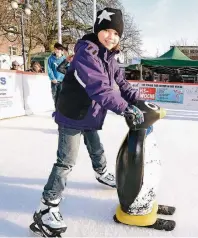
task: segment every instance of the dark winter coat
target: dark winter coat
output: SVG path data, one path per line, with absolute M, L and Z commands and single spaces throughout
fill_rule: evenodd
M 68 68 L 70 64 L 71 63 L 67 62 L 66 58 L 59 66 L 58 64 L 57 71 L 65 75 L 67 71 L 67 67 Z
M 90 130 L 97 129 L 101 129 L 108 109 L 118 114 L 121 114 L 126 109 L 128 102 L 132 102 L 135 98 L 136 92 L 127 81 L 123 78 L 124 76 L 114 58 L 116 52 L 111 52 L 109 51 L 99 43 L 97 36 L 94 34 L 84 35 L 82 39 L 78 41 L 75 47 L 75 55 L 72 61 L 63 81 L 62 90 L 59 97 L 57 108 L 55 115 L 55 120 L 58 124 L 69 128 L 80 129 L 86 129 Z

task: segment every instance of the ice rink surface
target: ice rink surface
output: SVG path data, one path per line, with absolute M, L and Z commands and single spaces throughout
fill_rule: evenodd
M 162 174 L 160 186 L 158 193 L 158 202 L 161 204 L 172 205 L 176 206 L 176 213 L 172 216 L 165 217 L 169 219 L 174 219 L 177 223 L 175 230 L 171 232 L 159 231 L 143 228 L 126 226 L 115 223 L 112 218 L 115 213 L 118 202 L 116 190 L 104 186 L 96 181 L 94 174 L 86 148 L 82 139 L 77 163 L 69 177 L 68 182 L 68 186 L 64 193 L 65 198 L 61 204 L 60 209 L 68 228 L 63 237 L 146 237 L 150 236 L 159 237 L 198 237 L 197 215 L 198 211 L 198 142 L 197 138 L 198 132 L 198 116 L 183 115 L 176 116 L 173 114 L 164 119 L 157 122 L 154 127 L 156 137 L 162 158 Z M 0 121 L 0 237 L 24 237 L 31 236 L 28 228 L 32 220 L 32 216 L 39 203 L 42 191 L 52 167 L 56 159 L 57 142 L 58 142 L 57 126 L 51 117 L 51 112 L 31 116 L 27 116 Z M 100 133 L 102 142 L 104 146 L 110 171 L 114 171 L 117 152 L 124 137 L 128 130 L 123 118 L 112 113 L 108 113 L 103 129 Z

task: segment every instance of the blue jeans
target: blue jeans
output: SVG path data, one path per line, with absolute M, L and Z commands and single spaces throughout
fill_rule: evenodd
M 52 97 L 54 101 L 54 105 L 56 109 L 56 107 L 59 95 L 61 91 L 62 87 L 62 83 L 60 82 L 59 82 L 55 84 L 51 82 L 51 87 Z
M 100 139 L 97 131 L 84 131 L 73 129 L 63 127 L 59 125 L 59 137 L 57 155 L 57 160 L 53 167 L 47 183 L 44 188 L 43 194 L 43 198 L 48 201 L 58 199 L 56 198 L 61 198 L 63 190 L 65 189 L 67 181 L 67 176 L 71 171 L 76 162 L 76 157 L 77 159 L 79 149 L 81 134 L 85 135 L 84 136 L 84 142 L 86 146 L 90 156 L 92 163 L 93 168 L 96 172 L 101 173 L 106 166 L 106 158 L 104 152 L 103 146 L 100 142 Z

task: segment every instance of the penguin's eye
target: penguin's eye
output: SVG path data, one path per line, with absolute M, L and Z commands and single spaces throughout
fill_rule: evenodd
M 150 102 L 146 102 L 145 100 L 145 105 L 149 108 L 156 111 L 157 109 L 158 111 L 159 107 L 157 105 Z

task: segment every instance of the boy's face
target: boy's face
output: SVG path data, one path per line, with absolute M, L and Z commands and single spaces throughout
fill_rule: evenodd
M 61 57 L 62 55 L 62 50 L 60 49 L 54 48 L 54 53 L 55 53 L 57 57 Z
M 115 30 L 111 29 L 107 29 L 105 30 L 101 30 L 98 34 L 98 38 L 101 44 L 102 43 L 108 50 L 112 50 L 119 42 L 120 38 L 118 34 Z

